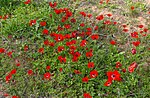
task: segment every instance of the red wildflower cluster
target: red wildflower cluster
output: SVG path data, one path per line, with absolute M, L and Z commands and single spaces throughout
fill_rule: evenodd
M 47 65 L 46 68 L 46 70 L 50 70 L 51 66 L 49 65 Z
M 116 68 L 118 68 L 122 66 L 123 65 L 119 62 L 116 62 Z
M 84 93 L 83 96 L 85 98 L 92 98 L 92 96 L 88 93 Z
M 60 52 L 64 50 L 64 46 L 58 46 L 57 50 L 59 51 L 57 52 Z
M 111 85 L 113 80 L 120 81 L 121 81 L 121 77 L 119 76 L 121 76 L 119 72 L 116 70 L 115 71 L 111 71 L 107 72 L 107 75 L 108 79 L 105 83 L 104 85 L 106 86 L 110 86 Z
M 74 73 L 77 74 L 81 74 L 80 70 L 74 70 Z
M 105 19 L 104 24 L 109 25 L 111 24 L 111 21 L 110 20 L 106 20 Z
M 32 75 L 33 73 L 33 71 L 31 69 L 27 71 L 28 76 L 29 75 Z
M 135 68 L 137 67 L 137 63 L 136 62 L 132 62 L 134 63 L 130 64 L 129 68 L 128 66 L 128 70 L 130 73 L 134 72 Z
M 110 43 L 110 44 L 115 45 L 116 45 L 116 41 L 115 40 L 111 40 Z
M 89 67 L 87 68 L 94 68 L 94 62 L 89 62 L 87 66 Z
M 104 18 L 104 16 L 102 15 L 100 15 L 95 18 L 98 20 L 103 20 Z
M 40 24 L 40 26 L 46 26 L 46 22 L 45 21 L 41 21 Z
M 28 0 L 24 2 L 24 4 L 28 4 L 32 1 L 30 0 Z
M 136 49 L 134 47 L 131 52 L 133 55 L 136 54 Z
M 7 52 L 7 54 L 11 59 L 13 51 L 9 51 L 11 52 Z
M 46 29 L 45 28 L 42 32 L 43 35 L 48 35 L 49 31 Z
M 131 43 L 135 46 L 139 46 L 140 45 L 140 41 L 135 41 Z
M 74 52 L 73 50 L 72 56 L 73 56 L 72 60 L 73 62 L 77 62 L 79 57 L 80 57 L 81 54 L 78 52 Z
M 48 72 L 47 71 L 44 75 L 44 79 L 49 80 L 51 76 L 52 75 Z
M 64 40 L 64 36 L 61 34 L 55 34 L 54 36 L 54 40 L 57 42 L 63 41 Z
M 39 24 L 42 29 L 41 32 L 41 37 L 43 37 L 42 46 L 44 43 L 44 46 L 39 47 L 37 50 L 38 55 L 44 54 L 43 55 L 44 59 L 46 58 L 44 52 L 47 53 L 45 52 L 51 51 L 52 46 L 56 49 L 53 54 L 58 57 L 56 63 L 55 61 L 55 66 L 59 62 L 64 65 L 65 65 L 69 66 L 67 64 L 71 65 L 71 62 L 75 63 L 84 58 L 88 60 L 88 62 L 83 63 L 86 64 L 88 70 L 86 70 L 86 74 L 82 73 L 83 69 L 77 69 L 80 67 L 74 65 L 69 68 L 73 68 L 73 75 L 80 76 L 84 76 L 79 80 L 85 84 L 92 80 L 100 75 L 99 70 L 95 69 L 97 68 L 96 63 L 91 60 L 95 52 L 94 53 L 90 46 L 87 45 L 90 43 L 89 40 L 94 40 L 95 43 L 100 38 L 99 29 L 100 28 L 104 28 L 108 30 L 107 26 L 105 25 L 109 25 L 109 26 L 118 24 L 119 22 L 109 20 L 112 18 L 112 14 L 106 14 L 102 15 L 102 14 L 97 16 L 96 19 L 104 25 L 104 27 L 102 26 L 98 26 L 95 21 L 91 23 L 90 27 L 86 25 L 86 21 L 80 22 L 77 21 L 77 19 L 73 18 L 73 13 L 67 8 L 58 8 L 57 6 L 57 2 L 49 2 L 49 6 L 51 10 L 53 10 L 54 14 L 50 12 L 50 20 L 56 20 L 52 17 L 56 15 L 62 17 L 57 20 L 62 23 L 60 24 L 56 21 L 55 28 L 54 32 L 50 30 L 54 30 L 51 28 L 47 28 L 49 23 L 43 20 L 39 22 L 35 19 L 29 20 L 29 24 L 32 29 L 34 25 Z M 122 63 L 118 61 L 115 66 L 117 70 L 112 71 L 108 71 L 107 74 L 108 79 L 107 80 L 104 84 L 105 86 L 109 86 L 115 81 L 120 81 L 122 80 L 121 75 L 118 70 L 122 71 L 122 73 L 126 73 L 126 69 L 122 67 Z M 129 33 L 132 38 L 137 38 L 132 43 L 132 44 L 134 48 L 130 51 L 133 55 L 137 53 L 136 49 L 140 44 L 141 43 L 139 40 L 140 34 L 144 36 L 146 36 L 149 28 L 145 28 L 143 24 L 138 25 L 140 31 Z M 48 65 L 43 64 L 42 69 L 44 65 L 44 73 L 42 73 L 43 79 L 44 80 L 50 80 L 53 75 L 50 72 L 52 68 L 53 70 L 53 66 Z M 5 78 L 6 82 L 8 82 L 11 80 L 13 75 L 15 75 L 17 70 L 13 69 Z M 128 68 L 129 73 L 135 72 L 134 71 L 137 66 L 137 62 L 133 62 Z M 93 14 L 89 14 L 85 12 L 80 12 L 79 14 L 81 15 L 82 19 L 91 18 Z M 0 48 L 0 53 L 4 53 L 10 57 L 12 57 L 12 53 L 15 51 L 10 51 L 6 52 L 5 48 Z M 32 77 L 32 74 L 37 75 L 32 69 L 28 69 L 27 71 L 26 69 L 26 75 L 27 73 L 28 77 Z M 109 44 L 114 45 L 119 45 L 119 41 L 117 39 L 109 40 Z M 124 32 L 128 32 L 129 31 L 126 24 L 121 25 L 121 29 L 122 27 Z M 62 66 L 57 69 L 61 74 L 66 72 L 66 70 L 63 71 L 64 66 Z M 92 96 L 88 93 L 84 93 L 83 96 L 85 98 L 92 98 Z M 24 45 L 24 49 L 25 53 L 27 53 L 29 49 L 29 45 Z M 20 62 L 16 60 L 16 66 L 20 66 Z M 28 0 L 23 4 L 28 4 L 32 1 Z M 73 24 L 78 24 L 78 28 L 74 27 Z M 134 6 L 132 6 L 130 10 L 134 10 Z M 105 0 L 107 4 L 110 0 Z M 13 96 L 13 98 L 18 98 L 18 96 Z M 3 17 L 7 19 L 7 16 Z M 48 60 L 45 60 L 47 64 Z M 41 65 L 44 62 L 40 62 Z M 70 58 L 67 57 L 72 57 L 70 61 Z M 37 67 L 36 71 L 39 70 Z M 105 19 L 105 15 L 106 17 L 108 19 Z M 79 51 L 81 49 L 84 51 Z M 0 16 L 1 20 L 2 16 Z M 47 46 L 51 46 L 50 48 Z M 118 69 L 121 68 L 123 69 Z M 55 74 L 55 69 L 54 72 Z
M 25 44 L 24 49 L 25 52 L 28 51 L 29 47 L 26 45 Z
M 29 25 L 32 26 L 36 24 L 36 20 L 34 19 L 35 20 L 30 20 Z
M 138 38 L 138 32 L 133 32 L 132 34 L 131 32 L 131 37 L 134 38 Z
M 4 53 L 6 50 L 4 48 L 0 48 L 0 53 Z
M 66 63 L 66 58 L 61 56 L 58 56 L 58 61 L 59 59 L 60 63 Z
M 11 79 L 12 77 L 12 75 L 16 74 L 16 71 L 18 70 L 14 69 L 12 70 L 11 71 L 5 78 L 7 84 Z
M 86 52 L 86 57 L 89 58 L 93 56 L 93 55 L 92 51 L 88 51 L 90 52 Z
M 5 15 L 2 17 L 1 15 L 0 18 L 1 19 L 5 20 L 9 18 L 9 15 Z
M 92 70 L 90 73 L 90 78 L 95 78 L 99 75 L 98 74 L 97 70 Z
M 99 39 L 99 35 L 97 34 L 93 34 L 91 37 L 92 40 L 98 40 Z
M 131 10 L 134 10 L 136 8 L 133 6 L 131 6 Z
M 80 14 L 84 17 L 86 17 L 86 13 L 84 12 L 80 12 Z
M 49 6 L 52 8 L 54 8 L 58 5 L 56 4 L 58 3 L 54 2 L 55 3 L 49 2 Z
M 82 40 L 80 44 L 81 47 L 85 47 L 87 43 L 87 41 L 86 40 Z
M 40 53 L 44 53 L 44 48 L 39 48 L 38 52 Z
M 18 96 L 12 96 L 12 98 L 21 98 Z
M 84 77 L 83 79 L 82 77 L 82 82 L 87 83 L 89 79 L 88 77 Z

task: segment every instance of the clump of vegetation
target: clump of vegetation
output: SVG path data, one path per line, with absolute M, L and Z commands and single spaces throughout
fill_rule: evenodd
M 131 31 L 126 24 L 120 23 L 113 18 L 113 14 L 109 13 L 96 15 L 87 11 L 81 11 L 77 9 L 75 5 L 83 1 L 76 1 L 68 0 L 62 1 L 38 2 L 30 0 L 24 1 L 12 1 L 6 0 L 6 2 L 2 2 L 3 6 L 0 15 L 0 25 L 1 38 L 0 57 L 0 75 L 2 80 L 1 85 L 2 83 L 3 96 L 11 96 L 14 98 L 34 97 L 36 98 L 40 97 L 73 98 L 84 97 L 82 98 L 113 97 L 149 97 L 149 80 L 148 76 L 149 68 L 149 59 L 150 52 L 149 43 L 150 37 L 149 32 L 149 28 L 141 24 L 137 24 L 137 31 Z M 133 6 L 129 7 L 131 16 L 138 13 Z M 100 2 L 101 8 L 109 4 L 109 0 L 107 0 L 106 4 L 102 5 L 105 2 Z M 7 6 L 10 10 L 6 10 Z

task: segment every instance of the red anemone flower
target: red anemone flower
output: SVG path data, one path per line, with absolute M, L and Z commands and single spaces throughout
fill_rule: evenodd
M 69 17 L 73 16 L 72 15 L 72 12 L 70 11 L 66 11 L 66 15 L 64 16 Z
M 41 21 L 43 22 L 40 22 L 41 27 L 42 26 L 46 26 L 46 22 L 45 21 Z
M 116 68 L 118 68 L 122 66 L 123 65 L 119 62 L 116 62 Z
M 36 24 L 36 20 L 34 19 L 35 20 L 30 20 L 29 26 L 30 25 L 31 26 Z
M 73 56 L 72 61 L 73 62 L 77 62 L 78 61 L 78 57 Z
M 33 73 L 34 72 L 30 69 L 27 71 L 28 75 L 32 75 Z
M 100 15 L 95 18 L 98 20 L 103 20 L 104 18 L 104 16 L 102 15 Z
M 90 27 L 85 29 L 90 32 L 92 31 L 92 28 L 91 29 Z
M 131 37 L 134 38 L 138 38 L 138 32 L 133 32 L 132 34 L 131 32 Z
M 83 23 L 81 23 L 80 26 L 83 27 L 86 25 Z
M 112 84 L 112 80 L 108 79 L 104 84 L 104 86 L 110 86 Z
M 71 27 L 71 25 L 70 24 L 66 24 L 63 26 L 67 29 L 70 29 Z
M 112 72 L 112 71 L 107 72 L 108 79 L 111 80 L 121 81 L 121 77 L 119 76 L 121 76 L 119 72 L 116 70 Z
M 46 72 L 44 75 L 44 79 L 50 79 L 51 75 L 49 72 Z
M 59 59 L 60 63 L 66 63 L 66 58 L 61 56 L 58 56 L 58 61 Z
M 74 38 L 77 36 L 77 31 L 73 31 L 71 34 L 71 37 Z
M 76 19 L 72 18 L 70 21 L 73 23 L 77 22 L 76 21 Z
M 86 52 L 86 57 L 90 58 L 90 57 L 94 56 L 93 55 L 92 51 L 88 51 L 90 52 Z
M 5 51 L 5 49 L 4 48 L 0 48 L 0 53 L 4 53 Z
M 79 58 L 81 55 L 79 52 L 74 52 L 73 56 Z
M 88 77 L 84 77 L 83 79 L 82 77 L 82 82 L 87 83 L 89 79 Z
M 135 41 L 131 43 L 135 46 L 139 46 L 140 45 L 140 41 Z
M 92 40 L 98 40 L 99 39 L 99 35 L 97 34 L 93 34 L 91 37 Z
M 88 93 L 84 93 L 83 96 L 85 98 L 92 98 L 92 96 Z
M 133 6 L 131 6 L 131 10 L 134 10 L 136 8 Z
M 70 46 L 69 49 L 70 47 L 70 51 L 75 51 L 77 47 L 75 46 Z
M 144 26 L 142 24 L 137 26 L 140 28 L 143 28 Z
M 12 77 L 12 75 L 10 74 L 5 77 L 6 83 L 8 83 Z
M 20 63 L 17 63 L 16 66 L 20 66 Z
M 48 46 L 50 42 L 48 41 L 50 40 L 44 40 L 44 45 Z
M 56 4 L 58 3 L 54 2 L 55 3 L 49 2 L 49 6 L 52 8 L 54 8 L 58 5 Z
M 12 55 L 13 51 L 11 51 L 6 54 L 10 57 L 12 57 Z
M 59 51 L 57 52 L 60 52 L 64 50 L 64 46 L 58 46 L 57 50 Z
M 40 53 L 44 53 L 44 48 L 39 48 L 38 52 Z
M 126 71 L 125 67 L 123 70 L 122 68 L 122 72 L 125 73 Z
M 71 35 L 69 34 L 65 34 L 64 37 L 66 39 L 70 39 L 71 37 Z
M 89 62 L 87 66 L 89 67 L 87 68 L 94 68 L 94 62 Z
M 115 45 L 116 45 L 116 41 L 112 40 L 111 39 L 110 44 Z
M 80 74 L 82 73 L 78 70 L 74 70 L 74 73 L 76 74 Z
M 56 14 L 61 14 L 62 13 L 62 9 L 56 9 L 54 10 Z
M 131 52 L 133 55 L 136 54 L 136 49 L 134 47 Z
M 50 70 L 51 66 L 49 65 L 47 65 L 46 68 L 46 70 Z
M 46 29 L 45 29 L 42 31 L 43 35 L 48 35 L 48 32 L 50 32 Z
M 62 72 L 63 70 L 63 68 L 59 68 L 59 71 Z
M 29 49 L 27 45 L 24 46 L 24 51 L 28 51 L 28 49 Z
M 135 68 L 137 67 L 137 63 L 136 62 L 132 62 L 134 63 L 130 64 L 129 68 L 128 66 L 128 70 L 130 73 L 134 72 Z
M 108 20 L 107 20 L 103 22 L 105 23 L 103 24 L 109 25 L 112 23 Z
M 126 29 L 123 29 L 124 32 L 128 32 L 130 30 Z
M 92 78 L 96 78 L 98 75 L 98 74 L 97 70 L 92 70 L 90 73 L 90 77 Z
M 12 96 L 12 98 L 19 98 L 19 96 Z
M 88 14 L 87 17 L 90 18 L 92 17 L 92 14 Z
M 81 48 L 82 47 L 85 47 L 87 43 L 87 41 L 86 40 L 82 40 L 80 43 Z
M 30 0 L 28 0 L 24 2 L 24 4 L 28 4 L 32 1 Z
M 86 13 L 84 12 L 80 12 L 80 14 L 84 17 L 86 17 Z
M 55 44 L 54 42 L 50 42 L 49 44 L 52 48 L 53 46 L 54 48 Z
M 14 70 L 11 70 L 10 74 L 12 74 L 10 75 L 16 74 L 16 69 L 12 69 Z
M 56 42 L 59 42 L 64 40 L 64 36 L 61 34 L 56 34 L 54 39 L 55 39 Z

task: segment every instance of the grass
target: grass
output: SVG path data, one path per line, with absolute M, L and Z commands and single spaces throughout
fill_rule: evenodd
M 69 7 L 72 12 L 74 12 L 72 17 L 77 19 L 77 23 L 72 23 L 68 20 L 64 23 L 60 21 L 64 14 L 57 15 L 49 6 L 48 2 L 32 2 L 25 6 L 24 1 L 6 0 L 2 0 L 0 3 L 1 10 L 0 15 L 4 16 L 8 13 L 9 18 L 5 20 L 1 19 L 0 22 L 0 42 L 1 46 L 0 48 L 4 48 L 6 52 L 0 54 L 0 76 L 3 93 L 4 94 L 8 93 L 11 96 L 18 96 L 22 98 L 31 97 L 31 96 L 36 98 L 40 97 L 65 98 L 83 98 L 83 94 L 88 93 L 94 98 L 106 97 L 107 98 L 117 97 L 122 98 L 146 98 L 150 97 L 149 92 L 150 92 L 149 83 L 150 80 L 149 75 L 150 68 L 149 66 L 150 62 L 149 57 L 150 53 L 148 49 L 149 45 L 150 35 L 148 30 L 147 36 L 143 37 L 140 34 L 138 39 L 135 39 L 130 36 L 130 33 L 122 33 L 122 24 L 126 24 L 131 27 L 136 27 L 133 31 L 132 29 L 128 32 L 138 31 L 137 25 L 139 25 L 137 17 L 139 16 L 144 17 L 147 22 L 148 20 L 147 12 L 149 8 L 142 2 L 133 3 L 132 1 L 128 0 L 125 1 L 126 5 L 120 6 L 121 4 L 116 3 L 112 2 L 101 4 L 103 5 L 98 4 L 99 0 L 97 1 L 84 1 L 76 0 L 76 2 L 71 0 L 67 0 L 63 1 L 58 0 L 57 8 L 65 8 Z M 90 39 L 90 36 L 79 37 L 61 41 L 62 42 L 57 42 L 52 37 L 44 35 L 41 33 L 44 28 L 48 29 L 50 34 L 54 32 L 61 34 L 71 34 L 72 31 L 77 30 L 80 32 L 86 32 L 86 28 L 90 27 L 93 29 L 93 24 L 99 27 L 97 31 L 91 31 L 99 35 L 99 40 L 94 40 Z M 104 9 L 114 13 L 117 17 L 110 18 L 106 17 L 103 21 L 97 22 L 95 18 L 87 19 L 82 17 L 79 13 L 80 11 L 84 11 L 84 9 L 88 9 L 86 13 L 91 13 L 95 17 Z M 106 72 L 112 71 L 117 70 L 121 74 L 122 82 L 113 81 L 112 85 L 108 87 L 103 85 L 107 80 Z M 77 62 L 72 62 L 72 55 L 69 54 L 69 47 L 65 45 L 65 43 L 72 40 L 76 40 L 76 44 L 72 45 L 77 47 L 76 52 L 82 53 Z M 129 65 L 134 61 L 137 62 L 138 66 L 133 73 L 129 73 L 128 70 Z M 9 83 L 6 83 L 5 79 L 8 74 L 13 69 L 17 69 L 17 73 L 13 75 Z M 63 31 L 58 31 L 57 27 L 59 25 L 63 27 L 66 24 L 71 24 L 72 28 L 70 29 L 66 29 Z M 116 21 L 120 24 L 117 25 L 104 25 L 103 23 L 105 20 Z M 55 42 L 55 46 L 53 47 L 45 46 L 43 42 L 47 39 L 51 42 Z M 93 70 L 98 70 L 98 76 L 95 78 L 90 78 L 89 73 Z M 66 63 L 62 63 L 57 59 L 60 55 L 64 56 L 68 59 Z M 43 76 L 46 72 L 50 72 L 51 76 L 50 80 L 44 80 Z M 136 47 L 132 46 L 132 42 L 140 39 L 141 43 L 140 46 Z M 93 50 L 93 56 L 90 58 L 86 57 L 85 53 L 90 51 L 91 47 Z M 122 13 L 125 18 L 126 23 L 122 23 L 116 18 L 121 16 Z M 85 39 L 88 41 L 85 48 L 80 47 L 80 42 Z M 88 62 L 94 62 L 95 66 L 92 70 L 87 67 Z M 36 25 L 32 26 L 29 26 L 29 21 L 36 18 Z M 58 46 L 64 46 L 65 50 L 61 52 L 57 52 Z M 122 67 L 118 69 L 115 68 L 116 64 L 118 61 L 122 63 Z M 83 83 L 82 78 L 88 76 L 89 80 L 88 83 Z M 46 21 L 47 23 L 45 27 L 40 26 L 40 21 Z M 137 52 L 135 55 L 131 54 L 131 49 L 135 47 Z M 34 74 L 30 76 L 26 73 L 30 69 L 32 69 Z M 83 74 L 75 74 L 73 70 L 80 70 Z M 114 40 L 118 43 L 115 45 L 111 45 L 109 41 Z M 44 48 L 44 54 L 39 53 L 38 50 L 40 48 Z M 13 51 L 12 57 L 8 57 L 6 53 Z M 26 45 L 29 47 L 28 52 L 24 51 L 24 47 Z M 48 64 L 51 66 L 50 70 L 46 70 L 45 68 Z M 130 6 L 134 6 L 136 9 L 133 11 L 130 10 Z M 81 23 L 85 23 L 85 27 L 80 27 L 79 24 Z M 145 24 L 144 27 L 150 29 L 149 24 Z M 17 60 L 18 60 L 21 66 L 16 66 Z M 96 11 L 91 10 L 94 6 L 97 8 Z M 118 16 L 118 10 L 124 10 L 124 12 L 120 12 Z M 122 72 L 122 69 L 126 69 L 126 73 Z M 59 71 L 61 67 L 64 71 Z M 52 18 L 48 15 L 51 14 Z

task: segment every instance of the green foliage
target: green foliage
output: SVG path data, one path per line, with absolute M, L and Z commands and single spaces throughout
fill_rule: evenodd
M 1 36 L 0 42 L 2 45 L 0 48 L 4 48 L 6 51 L 0 54 L 0 76 L 2 79 L 2 85 L 5 89 L 5 91 L 11 95 L 16 95 L 22 98 L 31 96 L 36 97 L 72 98 L 82 98 L 84 93 L 89 92 L 92 97 L 95 98 L 106 97 L 111 98 L 120 97 L 118 98 L 127 97 L 133 97 L 138 98 L 143 97 L 145 98 L 150 96 L 149 93 L 150 89 L 148 88 L 149 84 L 148 71 L 149 73 L 149 57 L 150 53 L 148 49 L 146 49 L 150 46 L 144 44 L 144 42 L 148 43 L 150 36 L 141 37 L 141 42 L 140 46 L 135 47 L 137 52 L 134 56 L 131 52 L 131 49 L 121 49 L 120 45 L 125 44 L 127 39 L 128 35 L 124 34 L 117 34 L 118 32 L 122 32 L 118 25 L 110 24 L 104 24 L 105 20 L 110 20 L 112 22 L 111 18 L 107 17 L 97 22 L 95 22 L 94 26 L 98 26 L 98 30 L 94 30 L 93 23 L 89 21 L 91 18 L 83 18 L 80 14 L 75 12 L 72 17 L 76 19 L 75 23 L 70 22 L 71 17 L 70 16 L 66 22 L 61 22 L 64 13 L 58 14 L 58 15 L 54 12 L 53 8 L 49 7 L 48 2 L 43 1 L 42 3 L 34 2 L 25 6 L 24 2 L 7 0 L 4 2 L 0 1 L 2 10 L 0 15 L 11 14 L 11 17 L 5 20 L 1 19 L 0 21 L 1 25 L 0 30 Z M 96 34 L 100 37 L 96 40 L 91 39 L 91 34 L 90 36 L 84 35 L 69 39 L 65 39 L 59 42 L 49 35 L 52 34 L 63 34 L 61 35 L 70 34 L 76 30 L 79 34 L 82 32 L 86 32 L 88 27 L 92 28 L 92 33 Z M 113 80 L 111 86 L 104 86 L 104 85 L 108 78 L 106 72 L 118 70 L 122 80 L 118 82 Z M 69 46 L 66 46 L 66 42 L 74 40 L 77 42 L 71 46 L 77 46 L 77 49 L 73 52 L 78 52 L 82 55 L 78 58 L 78 62 L 74 62 L 72 59 L 73 56 L 69 53 Z M 60 0 L 56 8 L 67 8 L 71 1 L 66 0 L 62 2 Z M 128 72 L 128 69 L 132 62 L 137 62 L 138 66 L 133 73 Z M 6 77 L 13 69 L 17 70 L 16 74 L 13 74 L 10 82 L 6 81 Z M 91 78 L 90 73 L 93 69 L 98 71 L 98 76 L 95 78 Z M 46 45 L 43 43 L 45 40 L 56 43 L 54 46 Z M 48 71 L 51 75 L 50 79 L 45 79 L 44 74 Z M 66 62 L 64 63 L 59 60 L 59 56 L 66 57 Z M 88 83 L 85 83 L 81 80 L 88 75 L 89 80 Z M 90 62 L 94 62 L 94 68 L 88 68 L 87 65 Z M 31 26 L 29 24 L 32 19 L 36 19 L 36 24 Z M 87 52 L 92 51 L 89 49 L 92 49 L 93 56 L 91 57 L 86 56 Z M 81 41 L 87 40 L 85 47 L 80 46 Z M 58 52 L 58 46 L 64 46 L 64 51 Z M 49 30 L 48 35 L 45 35 L 42 33 L 45 28 Z M 71 24 L 71 29 L 64 28 L 64 24 Z M 116 62 L 119 62 L 123 65 L 119 68 L 116 68 Z M 69 6 L 70 11 L 75 11 L 75 6 Z M 46 21 L 46 26 L 41 26 L 40 21 Z M 58 25 L 65 29 L 62 31 L 58 31 Z M 110 5 L 110 9 L 116 9 L 116 5 Z M 117 43 L 113 45 L 109 43 L 114 39 Z M 33 73 L 32 75 L 29 75 L 27 71 L 32 69 Z M 39 50 L 40 48 L 44 48 L 44 53 L 40 53 Z M 77 74 L 73 71 L 78 70 L 83 74 Z M 84 27 L 79 26 L 81 22 L 85 23 Z M 9 57 L 7 53 L 13 51 L 11 56 Z M 50 70 L 45 69 L 50 64 Z M 27 51 L 25 51 L 26 44 L 28 47 Z M 133 44 L 130 44 L 129 48 L 132 48 Z M 106 7 L 105 3 L 101 8 Z M 19 60 L 20 66 L 16 66 L 18 63 Z M 126 72 L 121 71 L 126 68 Z M 140 8 L 144 9 L 142 4 Z M 98 16 L 93 16 L 94 18 Z M 143 67 L 148 66 L 145 68 Z

